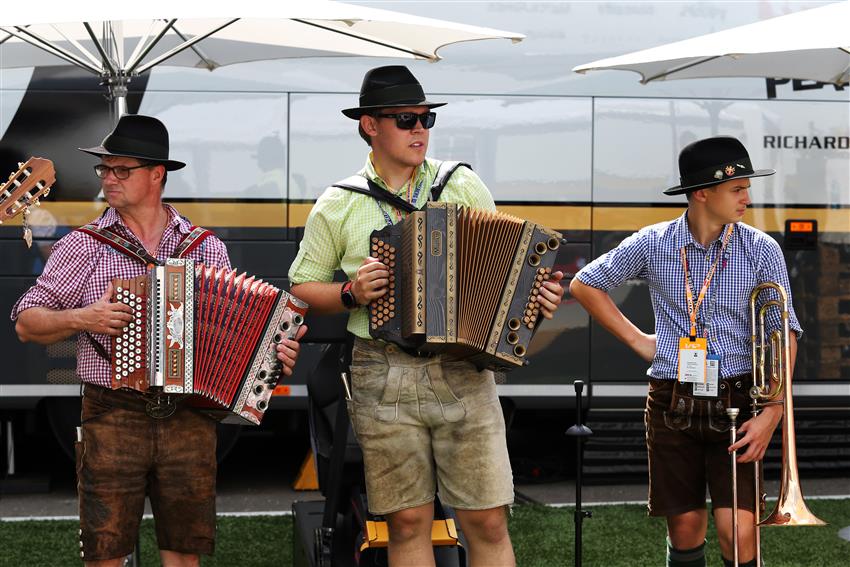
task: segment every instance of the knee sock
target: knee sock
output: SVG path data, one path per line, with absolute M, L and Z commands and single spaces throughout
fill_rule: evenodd
M 674 548 L 671 543 L 669 537 L 667 539 L 667 567 L 705 567 L 706 565 L 704 552 L 705 542 L 697 547 L 690 549 L 683 550 Z
M 753 559 L 745 563 L 739 562 L 739 567 L 756 567 L 756 561 L 754 557 Z M 733 560 L 729 560 L 724 557 L 723 559 L 724 567 L 733 567 Z

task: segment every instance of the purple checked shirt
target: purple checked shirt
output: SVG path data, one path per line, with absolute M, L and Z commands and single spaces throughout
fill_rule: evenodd
M 34 307 L 44 307 L 55 310 L 63 310 L 81 308 L 96 302 L 106 290 L 110 281 L 117 278 L 133 278 L 147 273 L 146 266 L 81 232 L 73 231 L 55 243 L 44 269 L 34 285 L 24 294 L 12 308 L 11 319 L 15 320 L 22 311 Z M 77 375 L 84 382 L 109 387 L 109 363 L 98 355 L 88 338 L 80 332 L 77 337 Z M 154 256 L 161 261 L 167 260 L 193 226 L 171 206 L 165 205 L 171 217 Z M 211 235 L 185 257 L 213 266 L 231 268 L 225 244 Z M 121 236 L 141 246 L 139 239 L 133 234 L 114 209 L 110 209 L 96 222 L 100 228 L 112 227 Z M 111 339 L 108 335 L 92 334 L 109 352 Z
M 657 336 L 657 351 L 647 374 L 655 379 L 676 379 L 678 371 L 678 341 L 689 334 L 690 322 L 687 305 L 684 272 L 679 251 L 685 246 L 695 295 L 699 292 L 708 271 L 720 252 L 722 243 L 720 237 L 706 248 L 694 240 L 689 230 L 686 213 L 677 219 L 645 227 L 624 240 L 615 248 L 584 267 L 576 276 L 584 284 L 607 291 L 631 280 L 643 280 L 648 284 L 655 317 L 655 332 Z M 789 303 L 790 328 L 800 336 L 802 331 L 793 308 L 787 270 L 781 249 L 775 240 L 760 230 L 740 222 L 735 224 L 733 233 L 697 315 L 697 331 L 700 336 L 708 335 L 708 353 L 721 355 L 720 376 L 726 378 L 751 372 L 750 324 L 748 311 L 750 293 L 756 285 L 769 281 L 778 283 L 787 291 Z M 777 309 L 769 309 L 765 323 L 770 331 L 780 328 L 781 322 Z M 760 303 L 776 296 L 775 291 L 760 294 Z

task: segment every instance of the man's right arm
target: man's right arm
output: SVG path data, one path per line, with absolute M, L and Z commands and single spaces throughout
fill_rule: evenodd
M 570 285 L 570 293 L 585 309 L 592 317 L 619 340 L 628 346 L 647 362 L 651 362 L 655 355 L 656 349 L 656 335 L 644 333 L 627 318 L 611 299 L 607 292 L 582 283 L 578 278 L 573 278 Z
M 82 331 L 98 334 L 117 336 L 132 319 L 132 310 L 129 306 L 119 302 L 111 302 L 112 288 L 111 283 L 99 301 L 85 307 L 74 309 L 56 310 L 39 306 L 28 308 L 18 314 L 15 330 L 21 342 L 33 342 L 46 345 L 60 341 Z
M 343 284 L 336 282 L 311 281 L 298 284 L 293 284 L 290 291 L 297 297 L 308 303 L 312 312 L 319 314 L 333 314 L 347 311 L 341 300 L 341 292 Z M 389 273 L 385 265 L 375 258 L 367 257 L 358 269 L 352 284 L 351 291 L 358 305 L 364 306 L 388 292 Z
M 648 229 L 634 234 L 622 241 L 617 247 L 593 261 L 579 271 L 571 281 L 570 292 L 596 321 L 619 340 L 636 352 L 643 359 L 651 363 L 656 351 L 656 335 L 643 332 L 626 317 L 609 296 L 607 290 L 612 289 L 629 280 L 647 277 L 648 258 L 651 254 L 653 232 Z

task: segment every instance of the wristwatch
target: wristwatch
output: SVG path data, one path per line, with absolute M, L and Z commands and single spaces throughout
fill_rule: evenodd
M 353 309 L 359 306 L 357 301 L 352 291 L 353 282 L 349 280 L 350 281 L 345 282 L 341 288 L 341 300 L 346 309 Z

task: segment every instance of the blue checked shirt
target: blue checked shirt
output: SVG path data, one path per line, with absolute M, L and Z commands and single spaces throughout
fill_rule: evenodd
M 584 284 L 607 291 L 633 279 L 645 280 L 649 287 L 655 318 L 655 330 L 657 337 L 657 351 L 647 374 L 655 379 L 676 379 L 678 374 L 678 340 L 689 334 L 690 324 L 686 296 L 685 279 L 680 250 L 685 245 L 695 300 L 710 267 L 721 251 L 723 234 L 706 248 L 694 240 L 688 228 L 687 212 L 677 219 L 649 226 L 625 239 L 614 249 L 585 266 L 576 276 Z M 749 314 L 749 296 L 753 288 L 760 283 L 771 281 L 780 284 L 788 293 L 791 329 L 800 337 L 803 333 L 793 308 L 787 271 L 782 252 L 777 242 L 765 233 L 739 221 L 735 228 L 697 315 L 697 331 L 700 336 L 708 336 L 708 352 L 721 356 L 720 373 L 722 378 L 751 373 L 751 350 Z M 771 331 L 782 327 L 778 309 L 768 309 L 765 326 Z M 760 302 L 777 297 L 773 290 L 760 294 Z

